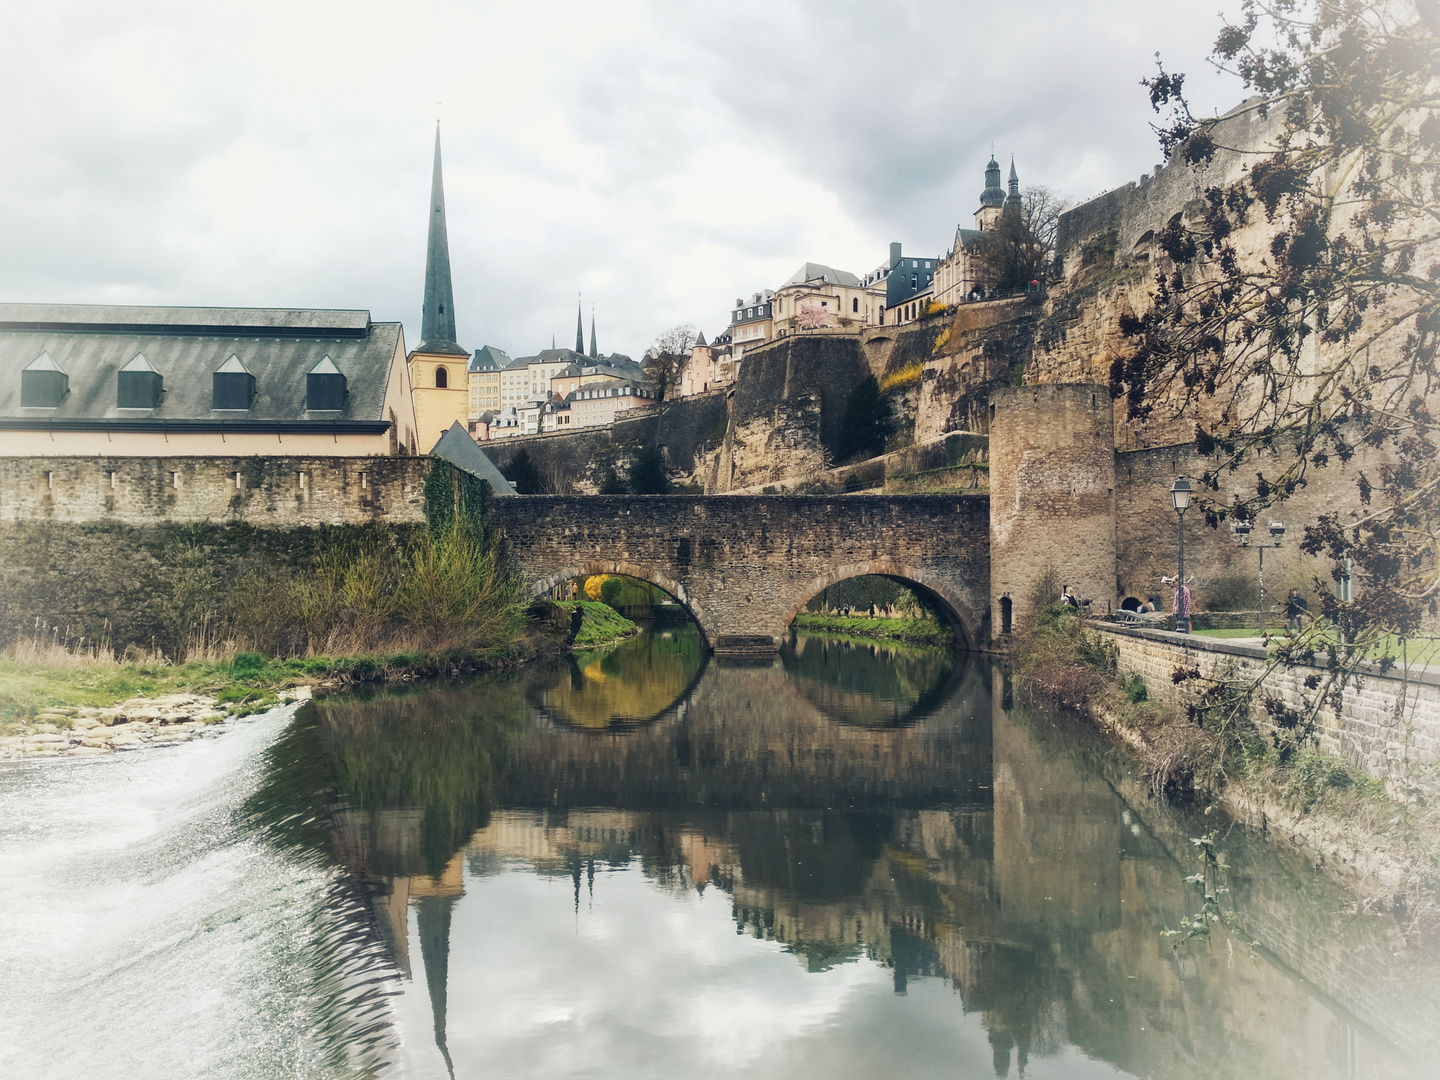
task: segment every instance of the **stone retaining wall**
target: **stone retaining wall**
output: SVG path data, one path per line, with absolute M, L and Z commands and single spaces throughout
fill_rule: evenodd
M 1340 714 L 1325 706 L 1320 713 L 1317 736 L 1321 749 L 1376 777 L 1404 778 L 1416 767 L 1434 766 L 1440 746 L 1440 671 L 1432 669 L 1411 670 L 1408 679 L 1382 673 L 1368 663 L 1345 690 Z M 1122 674 L 1139 674 L 1144 680 L 1151 698 L 1178 703 L 1191 695 L 1186 683 L 1175 684 L 1170 676 L 1178 668 L 1198 668 L 1204 678 L 1221 675 L 1232 680 L 1255 680 L 1266 672 L 1267 656 L 1265 648 L 1163 631 L 1095 623 L 1093 628 L 1107 635 L 1119 649 L 1118 666 Z M 1304 688 L 1306 677 L 1325 674 L 1323 667 L 1296 665 L 1276 668 L 1265 676 L 1264 693 L 1281 698 L 1287 706 L 1298 709 L 1315 693 Z M 1265 730 L 1271 729 L 1266 716 L 1257 706 L 1256 721 Z
M 169 524 L 240 523 L 271 529 L 383 522 L 409 524 L 423 522 L 423 486 L 431 462 L 428 457 L 332 457 L 251 455 L 231 457 L 0 457 L 0 523 L 98 523 L 147 527 Z

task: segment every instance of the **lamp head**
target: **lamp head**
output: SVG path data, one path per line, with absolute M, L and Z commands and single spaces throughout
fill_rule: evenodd
M 1249 522 L 1241 521 L 1237 521 L 1232 524 L 1232 533 L 1241 546 L 1248 546 L 1253 528 Z
M 1178 513 L 1183 513 L 1188 507 L 1193 489 L 1187 478 L 1183 476 L 1178 476 L 1170 488 L 1172 503 Z
M 1277 546 L 1285 534 L 1286 528 L 1280 521 L 1272 521 L 1268 528 L 1270 535 Z

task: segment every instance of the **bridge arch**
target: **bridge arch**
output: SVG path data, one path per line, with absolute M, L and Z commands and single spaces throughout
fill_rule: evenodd
M 699 627 L 702 641 L 707 650 L 714 650 L 715 626 L 706 611 L 698 604 L 684 585 L 665 574 L 648 566 L 624 560 L 589 559 L 564 566 L 550 574 L 536 578 L 530 584 L 531 594 L 539 598 L 556 586 L 570 579 L 601 574 L 620 575 L 646 581 L 665 591 L 686 609 Z
M 862 576 L 881 576 L 893 579 L 918 589 L 935 603 L 956 631 L 959 642 L 964 648 L 974 650 L 983 639 L 983 621 L 944 581 L 920 568 L 886 557 L 836 566 L 827 573 L 811 579 L 802 590 L 800 596 L 785 616 L 784 625 L 788 627 L 809 602 L 824 590 L 845 580 Z

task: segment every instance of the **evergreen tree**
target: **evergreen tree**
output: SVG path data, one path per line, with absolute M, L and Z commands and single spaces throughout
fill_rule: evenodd
M 858 457 L 873 457 L 883 452 L 885 442 L 893 432 L 894 424 L 890 403 L 880 392 L 878 382 L 873 374 L 864 377 L 854 388 L 848 398 L 844 418 L 835 449 L 836 461 L 841 462 Z
M 662 452 L 658 446 L 653 445 L 642 450 L 632 463 L 629 472 L 630 490 L 636 494 L 664 494 L 668 489 L 669 483 Z
M 600 478 L 599 489 L 599 495 L 621 495 L 628 494 L 629 490 L 623 477 L 621 477 L 612 463 L 607 465 Z
M 507 472 L 507 477 L 518 493 L 524 495 L 539 493 L 541 486 L 539 473 L 529 454 L 528 449 L 521 449 L 510 462 Z

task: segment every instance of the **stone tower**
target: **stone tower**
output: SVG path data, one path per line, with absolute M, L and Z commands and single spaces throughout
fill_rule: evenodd
M 1107 386 L 1086 384 L 1051 384 L 998 390 L 991 396 L 989 445 L 992 632 L 998 637 L 1029 628 L 1038 613 L 1036 587 L 1048 570 L 1054 569 L 1057 586 L 1069 586 L 1078 597 L 1092 598 L 1091 611 L 1103 612 L 1114 599 L 1116 585 L 1115 452 L 1112 404 Z
M 992 156 L 985 170 L 985 186 L 980 198 L 980 206 L 975 215 L 976 229 L 982 231 L 992 228 L 1000 216 L 1005 200 L 1005 190 L 1001 187 L 999 162 Z

